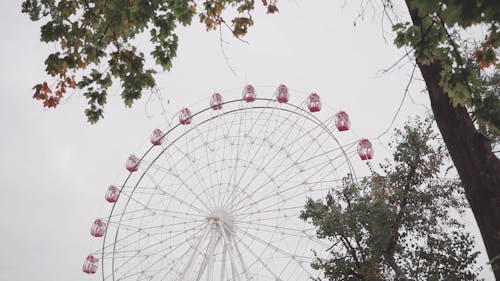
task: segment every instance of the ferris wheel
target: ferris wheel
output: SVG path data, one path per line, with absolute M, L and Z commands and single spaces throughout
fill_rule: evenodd
M 347 181 L 356 179 L 350 159 L 357 154 L 363 161 L 373 157 L 372 144 L 366 139 L 353 139 L 341 145 L 339 135 L 350 129 L 349 116 L 343 110 L 332 114 L 322 109 L 320 95 L 313 93 L 294 104 L 286 86 L 281 85 L 266 98 L 257 96 L 257 90 L 251 85 L 246 85 L 240 99 L 225 101 L 220 93 L 213 94 L 206 107 L 198 111 L 188 108 L 181 109 L 174 125 L 162 130 L 154 130 L 150 138 L 151 146 L 140 156 L 131 155 L 126 162 L 127 176 L 120 185 L 110 185 L 104 197 L 111 206 L 109 214 L 94 221 L 91 227 L 91 235 L 98 239 L 99 248 L 84 258 L 83 271 L 101 280 L 244 281 L 257 280 L 296 281 L 319 277 L 321 273 L 309 266 L 317 256 L 322 256 L 330 246 L 328 242 L 317 237 L 315 227 L 298 218 L 308 198 L 324 198 L 329 191 Z

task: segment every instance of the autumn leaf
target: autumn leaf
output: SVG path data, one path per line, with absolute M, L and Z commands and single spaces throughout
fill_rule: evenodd
M 48 85 L 47 82 L 43 82 L 42 87 L 42 91 L 46 94 L 52 93 L 52 91 Z
M 45 95 L 42 91 L 42 84 L 38 84 L 33 87 L 34 91 L 35 89 L 35 95 L 34 93 L 33 98 L 38 100 L 47 98 L 46 97 L 46 93 Z
M 267 13 L 270 14 L 275 13 L 279 11 L 276 5 L 271 4 L 267 6 Z
M 43 103 L 44 107 L 53 108 L 55 108 L 59 103 L 60 99 L 58 97 L 50 96 L 52 97 L 48 97 Z
M 69 87 L 73 89 L 75 89 L 77 85 L 75 78 L 75 76 L 72 76 L 69 82 L 68 88 Z

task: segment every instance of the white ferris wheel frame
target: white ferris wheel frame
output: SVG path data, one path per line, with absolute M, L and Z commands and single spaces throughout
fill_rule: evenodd
M 172 267 L 178 267 L 175 281 L 198 281 L 204 279 L 208 281 L 226 280 L 237 281 L 265 280 L 282 281 L 286 280 L 281 277 L 284 273 L 277 272 L 262 258 L 263 252 L 259 256 L 258 249 L 252 244 L 265 245 L 271 251 L 290 259 L 284 268 L 292 268 L 288 265 L 292 263 L 297 267 L 296 271 L 305 272 L 312 278 L 309 267 L 303 260 L 313 261 L 314 257 L 307 258 L 290 253 L 247 229 L 242 235 L 235 225 L 241 224 L 238 220 L 241 214 L 236 215 L 232 213 L 231 207 L 240 204 L 243 199 L 236 196 L 243 196 L 235 193 L 236 187 L 231 192 L 230 196 L 220 199 L 223 203 L 206 206 L 210 211 L 200 218 L 200 227 L 196 231 L 189 229 L 193 234 L 185 242 L 189 247 L 177 262 Z M 214 110 L 211 106 L 191 114 L 191 119 L 196 120 L 204 114 L 213 113 L 206 117 L 189 125 L 177 124 L 168 129 L 160 139 L 168 141 L 161 145 L 161 151 L 149 161 L 145 158 L 158 148 L 153 144 L 139 159 L 142 173 L 129 173 L 120 188 L 120 194 L 117 202 L 113 204 L 108 217 L 103 219 L 107 222 L 100 251 L 96 252 L 100 259 L 100 270 L 103 280 L 147 280 L 152 276 L 147 276 L 144 268 L 133 273 L 119 275 L 124 263 L 117 262 L 121 253 L 118 245 L 120 240 L 125 240 L 129 243 L 141 243 L 135 240 L 127 240 L 135 234 L 134 229 L 129 236 L 120 237 L 121 233 L 130 230 L 124 218 L 131 215 L 127 210 L 130 204 L 144 204 L 141 200 L 136 198 L 134 194 L 145 188 L 140 184 L 152 174 L 161 171 L 167 173 L 167 168 L 154 164 L 171 149 L 179 149 L 174 147 L 189 135 L 208 123 L 215 122 L 233 114 L 243 114 L 252 110 L 259 111 L 269 110 L 296 116 L 297 120 L 302 120 L 315 125 L 310 131 L 317 130 L 324 134 L 324 139 L 335 142 L 336 157 L 341 158 L 349 180 L 356 181 L 354 169 L 349 159 L 356 152 L 350 151 L 354 146 L 354 142 L 342 146 L 335 136 L 333 127 L 326 125 L 333 120 L 334 116 L 329 116 L 327 120 L 323 121 L 305 108 L 289 103 L 280 103 L 274 99 L 264 98 L 256 98 L 251 104 L 240 98 L 222 103 L 223 110 Z M 324 151 L 324 153 L 315 155 L 310 159 L 300 160 L 304 162 L 327 154 L 329 163 L 321 163 L 323 169 L 334 161 L 328 155 L 332 151 Z M 325 242 L 321 241 L 304 230 L 300 230 L 300 235 L 323 245 L 328 246 Z M 188 212 L 173 210 L 162 210 L 174 214 L 169 218 L 175 218 L 185 215 L 195 216 Z M 259 212 L 250 205 L 245 205 L 246 217 Z M 256 267 L 263 271 L 262 276 L 257 275 L 248 269 Z M 288 231 L 286 235 L 292 235 L 294 230 L 288 230 L 286 226 L 279 225 L 279 230 Z M 263 231 L 278 231 L 278 226 L 271 230 L 268 225 L 262 224 Z M 182 198 L 170 193 L 169 198 L 182 202 Z M 247 160 L 244 167 L 248 170 L 251 165 L 259 165 Z M 262 167 L 254 172 L 259 176 L 268 167 Z M 144 247 L 155 247 L 164 242 L 157 241 Z M 243 240 L 246 236 L 254 240 L 251 244 Z M 237 169 L 239 155 L 237 155 L 233 169 Z M 166 275 L 160 279 L 173 279 L 170 275 Z M 251 256 L 252 265 L 247 264 L 250 260 L 244 256 Z M 197 177 L 196 171 L 189 176 Z M 225 110 L 230 106 L 236 106 L 236 108 Z M 205 147 L 207 153 L 211 153 L 209 148 Z M 172 139 L 167 139 L 172 135 L 176 137 Z M 156 190 L 160 186 L 154 183 Z M 288 189 L 297 188 L 297 184 Z M 137 256 L 141 250 L 135 250 Z M 149 207 L 145 203 L 144 210 Z M 208 146 L 206 142 L 200 145 Z M 171 167 L 177 163 L 170 163 Z M 311 191 L 313 185 L 308 186 Z M 180 233 L 171 236 L 177 237 Z M 180 134 L 174 135 L 178 130 Z M 320 180 L 317 184 L 324 183 Z M 285 217 L 282 221 L 289 220 Z M 339 167 L 333 167 L 335 171 Z M 162 212 L 155 209 L 154 212 Z M 191 204 L 186 202 L 181 204 Z M 161 262 L 161 258 L 156 261 Z

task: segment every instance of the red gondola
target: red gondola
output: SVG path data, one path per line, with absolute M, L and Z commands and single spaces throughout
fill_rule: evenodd
M 105 196 L 106 201 L 112 203 L 117 202 L 120 191 L 119 189 L 112 185 L 111 184 L 108 189 Z
M 322 106 L 319 95 L 316 93 L 311 93 L 308 98 L 308 100 L 307 105 L 310 112 L 317 112 L 321 110 L 321 106 Z
M 371 143 L 368 139 L 362 139 L 359 143 L 357 149 L 358 154 L 362 160 L 368 160 L 373 158 L 374 151 Z
M 223 109 L 222 108 L 223 99 L 220 93 L 214 93 L 211 98 L 210 101 L 210 105 L 212 109 L 217 110 Z
M 276 97 L 277 101 L 281 103 L 285 103 L 289 101 L 289 94 L 287 86 L 283 84 L 280 84 L 276 91 Z
M 249 84 L 244 87 L 242 95 L 243 100 L 244 100 L 248 102 L 252 102 L 255 100 L 256 96 L 255 88 L 251 85 Z
M 130 155 L 127 160 L 126 163 L 126 169 L 130 172 L 134 172 L 138 170 L 139 164 L 139 158 L 134 155 Z
M 96 219 L 93 223 L 91 227 L 91 235 L 95 237 L 100 237 L 104 236 L 106 225 L 101 219 Z
M 151 143 L 155 146 L 161 145 L 162 143 L 163 132 L 159 129 L 155 129 L 151 135 L 150 140 Z
M 187 108 L 183 108 L 180 113 L 179 116 L 179 122 L 184 125 L 187 125 L 191 123 L 192 117 L 191 111 Z
M 336 126 L 339 131 L 344 131 L 349 130 L 350 126 L 349 115 L 344 111 L 339 111 L 336 115 L 335 124 Z
M 94 257 L 96 256 L 88 255 L 85 260 L 82 268 L 83 272 L 87 273 L 88 274 L 95 274 L 98 268 L 98 258 Z

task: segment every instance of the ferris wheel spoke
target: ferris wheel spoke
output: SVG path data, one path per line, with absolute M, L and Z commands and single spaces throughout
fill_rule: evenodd
M 270 160 L 260 169 L 263 170 L 269 166 L 281 151 L 281 149 L 280 149 L 272 156 L 271 160 Z M 288 130 L 286 133 L 285 137 L 282 137 L 282 143 L 286 143 L 292 131 L 293 130 Z M 242 192 L 246 190 L 255 179 L 256 178 L 258 174 L 256 174 L 245 187 L 241 189 Z M 243 173 L 239 180 L 238 181 L 237 185 L 239 186 L 240 185 L 243 178 L 243 176 L 247 173 Z M 262 138 L 263 141 L 259 147 L 263 147 L 264 142 L 267 141 L 267 138 Z M 255 157 L 259 154 L 255 152 L 254 156 L 250 162 L 251 164 L 255 159 Z M 274 135 L 277 131 L 278 130 L 273 130 L 269 136 L 268 134 L 268 137 Z M 298 119 L 298 117 L 294 122 L 293 126 L 297 123 Z M 303 127 L 306 121 L 302 120 L 304 121 L 302 125 L 302 127 Z M 239 197 L 239 194 L 235 195 Z M 282 146 L 280 147 L 284 147 L 286 146 Z
M 153 194 L 153 191 L 157 191 L 157 188 L 155 187 L 149 187 L 140 185 L 134 186 L 124 185 L 122 188 L 122 190 L 131 190 L 131 192 L 134 188 L 144 191 L 142 192 L 147 192 L 147 190 L 153 190 L 151 191 Z
M 261 171 L 264 171 L 273 161 L 282 151 L 282 149 L 281 149 L 276 152 L 266 164 L 262 165 Z M 242 190 L 244 190 L 249 187 L 258 176 L 260 174 L 256 173 L 252 179 L 245 186 Z M 250 192 L 251 197 L 253 195 L 260 190 L 263 186 L 260 186 L 260 187 L 256 189 L 251 193 Z M 284 149 L 295 142 L 296 141 L 291 141 L 293 142 L 288 142 L 286 145 L 280 146 Z M 308 135 L 310 130 L 311 131 L 314 129 L 311 129 L 304 134 L 300 137 L 298 138 L 301 138 Z M 242 202 L 238 200 L 235 204 L 235 206 L 236 206 Z M 286 138 L 284 138 L 283 142 L 287 142 L 288 136 L 288 134 Z M 304 153 L 300 154 L 303 155 L 303 154 Z
M 120 271 L 122 267 L 126 266 L 129 263 L 134 259 L 140 256 L 138 251 L 135 255 L 129 258 L 123 263 L 116 268 L 115 269 L 116 273 Z M 165 258 L 183 244 L 181 243 L 180 243 L 169 252 L 164 255 L 150 266 L 151 267 L 153 266 L 162 260 L 162 258 Z M 196 235 L 197 235 L 204 229 L 202 229 L 192 235 L 184 240 L 187 242 L 196 239 Z M 126 276 L 132 271 L 136 269 L 132 265 L 129 270 L 123 273 L 121 277 Z M 154 246 L 150 246 L 152 247 L 156 246 L 156 243 Z
M 218 195 L 222 194 L 222 183 L 223 169 L 224 165 L 223 164 L 225 153 L 225 145 L 222 145 L 222 155 L 215 152 L 218 151 L 214 148 L 211 148 L 212 154 L 219 161 L 214 163 L 214 181 L 219 184 L 217 188 L 218 190 Z M 214 130 L 214 134 L 216 137 L 213 143 L 217 143 L 225 139 L 224 134 L 224 124 L 221 117 L 225 115 L 219 115 L 219 118 L 216 119 L 217 123 Z M 221 206 L 221 200 L 222 196 L 218 196 L 217 201 L 217 206 Z M 217 162 L 221 163 L 220 168 L 218 167 Z M 218 170 L 221 171 L 217 175 Z
M 193 173 L 193 174 L 198 182 L 198 186 L 200 186 L 201 187 L 202 193 L 207 191 L 208 189 L 207 183 L 206 183 L 204 178 L 200 177 L 198 173 L 200 170 L 197 164 L 196 165 L 195 149 L 191 150 L 189 150 L 189 141 L 188 143 L 186 139 L 185 147 L 187 151 L 185 152 L 177 145 L 172 143 L 172 147 L 175 149 L 180 153 L 184 153 L 185 158 L 189 164 Z M 206 206 L 207 210 L 210 210 L 214 208 L 214 203 L 209 200 L 206 202 L 200 199 L 200 203 L 201 202 Z M 211 197 L 206 195 L 207 199 Z
M 330 149 L 326 151 L 321 154 L 317 154 L 313 157 L 312 157 L 302 161 L 304 162 L 307 161 L 311 161 L 317 158 L 320 158 L 323 154 L 328 155 L 333 152 L 338 153 L 340 150 L 341 154 L 334 154 L 337 155 L 342 155 L 345 153 L 343 152 L 348 153 L 352 151 L 356 152 L 355 151 L 356 146 L 358 143 L 358 141 L 353 141 L 355 142 L 346 143 L 348 144 L 343 145 Z M 354 151 L 353 149 L 354 147 Z
M 262 224 L 264 223 L 254 222 L 238 221 L 239 224 L 246 224 L 249 226 L 255 226 L 267 228 L 270 229 L 267 231 L 274 230 L 278 230 L 282 232 L 286 232 L 286 234 L 288 234 L 302 237 L 303 235 L 301 234 L 307 235 L 307 232 L 315 231 L 316 229 L 315 228 L 311 228 L 307 229 L 305 228 L 300 230 L 289 227 L 280 226 L 276 225 Z
M 231 114 L 232 118 L 231 122 L 229 122 L 229 127 L 225 126 L 224 127 L 226 128 L 221 128 L 222 130 L 222 135 L 224 140 L 224 144 L 228 138 L 234 124 L 239 111 L 235 111 L 236 113 Z M 218 170 L 223 171 L 224 169 L 225 162 L 226 156 L 226 149 L 227 145 L 224 145 L 223 146 L 222 159 L 220 169 Z M 219 178 L 218 183 L 222 182 L 226 182 L 224 181 L 223 181 L 224 173 L 221 172 Z M 219 205 L 224 203 L 225 201 L 226 194 L 222 193 L 221 203 L 217 204 Z M 232 181 L 226 181 L 229 183 Z
M 120 195 L 123 195 L 127 197 L 128 199 L 144 208 L 145 209 L 147 209 L 147 205 L 143 202 L 139 200 L 135 197 L 133 195 L 133 189 L 132 192 L 130 194 L 125 192 L 122 190 L 121 192 L 120 190 Z M 122 213 L 117 216 L 123 216 L 124 213 Z
M 343 151 L 344 148 L 348 148 L 352 147 L 352 144 L 344 147 L 340 147 L 325 151 L 321 153 L 317 153 L 313 154 L 313 156 L 306 159 L 301 160 L 296 162 L 298 164 L 302 164 L 307 163 L 321 157 L 327 156 L 328 158 L 329 159 L 325 161 L 328 161 L 332 159 L 329 155 L 333 152 L 336 152 L 335 156 L 332 158 L 336 159 L 340 157 L 344 156 Z M 339 152 L 338 154 L 336 153 Z M 325 162 L 324 160 L 323 163 Z
M 234 196 L 234 189 L 237 176 L 237 170 L 235 169 L 238 165 L 238 163 L 244 160 L 240 155 L 240 147 L 242 144 L 242 138 L 244 143 L 249 135 L 246 132 L 252 131 L 256 124 L 255 120 L 258 120 L 263 113 L 261 112 L 258 117 L 254 120 L 250 118 L 243 118 L 240 113 L 240 119 L 245 119 L 245 125 L 249 120 L 251 124 L 251 128 L 246 130 L 245 133 L 241 133 L 241 129 L 242 121 L 238 122 L 238 132 L 236 132 L 235 137 L 237 141 L 232 142 L 230 137 L 231 133 L 232 125 L 234 122 L 234 116 L 230 126 L 224 134 L 225 139 L 229 139 L 229 145 L 224 145 L 224 156 L 225 156 L 226 147 L 231 147 L 236 146 L 236 152 L 229 151 L 231 156 L 235 155 L 237 156 L 229 160 L 226 156 L 223 159 L 222 165 L 226 160 L 230 163 L 234 160 L 234 164 L 230 166 L 231 172 L 227 173 L 229 175 L 227 188 L 231 190 L 231 192 L 226 192 L 221 198 L 219 205 L 224 207 L 228 204 L 226 203 L 231 201 Z M 250 141 L 250 147 L 247 151 L 251 153 L 252 148 L 254 145 L 255 141 Z M 252 135 L 253 140 L 258 139 L 260 132 L 255 135 Z M 266 123 L 266 127 L 270 124 Z M 246 116 L 246 111 L 244 113 Z
M 96 253 L 104 259 L 105 258 L 112 257 L 113 253 L 112 251 L 115 243 L 109 243 L 108 245 L 104 244 L 100 250 L 101 251 Z M 134 231 L 136 232 L 132 232 L 124 236 L 122 239 L 127 239 L 131 237 L 132 237 L 138 233 L 140 232 L 138 231 Z
M 138 227 L 138 226 L 122 224 L 121 226 L 125 226 L 126 229 L 136 231 L 133 233 L 141 233 L 152 237 L 156 235 L 154 232 L 149 232 L 155 230 L 159 230 L 163 231 L 164 229 L 168 229 L 169 232 L 179 232 L 179 230 L 172 230 L 173 227 L 178 226 L 186 226 L 191 224 L 198 223 L 192 228 L 195 228 L 201 225 L 206 221 L 204 220 L 199 220 L 195 221 L 185 222 L 174 223 L 162 225 L 146 227 Z M 118 238 L 114 241 L 117 243 L 121 242 L 121 238 Z M 157 235 L 164 234 L 163 232 Z
M 246 213 L 245 216 L 239 215 L 236 217 L 243 218 L 244 218 L 251 215 L 259 214 L 272 213 L 283 210 L 291 210 L 295 209 L 299 210 L 304 208 L 304 206 L 294 206 L 290 207 L 286 207 L 275 209 L 260 209 L 257 211 Z M 276 207 L 276 205 L 273 206 Z
M 161 195 L 166 195 L 177 201 L 182 204 L 185 204 L 200 212 L 201 213 L 203 213 L 203 211 L 192 204 L 185 201 L 177 197 L 163 189 L 154 179 L 151 175 L 148 174 L 149 179 L 153 182 L 154 186 L 160 190 L 163 194 Z M 178 173 L 174 173 L 170 174 L 172 175 L 179 180 L 181 184 L 180 186 L 183 187 L 189 191 L 194 196 L 197 201 L 203 205 L 206 209 L 207 210 L 211 210 L 210 206 L 205 203 L 199 196 L 200 195 L 194 192 L 194 191 L 186 181 L 180 177 Z M 157 169 L 164 170 L 165 170 L 162 166 Z
M 159 258 L 155 261 L 152 262 L 149 266 L 144 269 L 146 270 L 150 270 L 150 269 L 166 259 L 167 257 L 186 243 L 188 243 L 192 240 L 194 244 L 196 239 L 200 238 L 196 236 L 201 233 L 206 228 L 200 228 L 202 229 L 198 229 L 198 231 L 194 233 L 184 241 L 183 242 L 185 243 L 179 243 L 173 247 L 170 248 L 170 251 L 162 255 L 159 255 Z M 178 258 L 177 261 L 172 260 L 174 264 L 175 265 L 176 265 L 181 261 L 183 257 L 187 255 L 191 249 L 191 247 L 188 247 L 188 248 L 183 254 L 179 256 L 179 260 Z M 156 271 L 159 273 L 163 271 L 167 271 L 166 274 L 168 274 L 172 271 L 173 271 L 177 272 L 180 276 L 180 271 L 176 270 L 175 270 L 171 266 L 170 270 L 166 270 L 166 266 L 161 268 Z M 161 280 L 165 279 L 166 278 L 162 278 Z
M 239 213 L 245 212 L 247 210 L 252 207 L 252 203 L 253 204 L 259 203 L 263 201 L 272 199 L 276 196 L 281 196 L 282 193 L 286 191 L 293 190 L 299 187 L 304 184 L 299 184 L 279 192 L 274 191 L 273 189 L 269 192 L 261 197 L 263 199 L 256 200 L 250 204 L 244 205 L 233 211 L 239 211 Z M 327 160 L 319 164 L 308 169 L 313 169 L 317 173 L 321 172 L 325 168 L 331 166 L 331 160 Z M 263 184 L 256 189 L 258 190 L 262 189 L 268 184 L 272 183 L 272 177 L 268 177 L 271 178 Z M 288 177 L 289 182 L 298 175 L 294 174 L 290 177 Z M 313 174 L 303 181 L 306 182 L 316 174 Z M 343 162 L 332 170 L 336 170 L 345 162 Z M 286 170 L 277 175 L 278 177 L 286 171 Z M 316 183 L 323 183 L 323 181 L 316 181 Z M 326 178 L 329 175 L 325 175 L 322 179 Z M 308 187 L 311 189 L 314 185 Z M 306 192 L 303 193 L 299 195 L 305 194 Z M 320 164 L 321 166 L 318 168 Z
M 196 198 L 198 202 L 205 206 L 205 207 L 208 211 L 210 208 L 205 202 L 205 201 L 200 198 L 200 195 L 207 190 L 206 188 L 202 188 L 200 193 L 196 193 L 184 179 L 180 177 L 180 173 L 173 167 L 177 167 L 181 162 L 180 161 L 186 157 L 181 157 L 181 159 L 174 163 L 171 163 L 170 160 L 175 158 L 172 154 L 163 153 L 164 156 L 165 154 L 165 160 L 170 168 L 166 169 L 162 167 L 160 168 L 162 169 L 167 173 L 176 178 L 181 183 L 180 187 L 181 186 L 189 190 L 192 195 Z M 200 170 L 207 167 L 211 164 L 210 163 L 206 163 L 201 169 L 199 166 L 199 170 Z M 181 150 L 176 147 L 176 151 L 179 152 L 184 155 L 185 154 Z M 191 178 L 191 176 L 195 174 L 195 173 L 192 174 L 187 176 L 187 178 Z M 185 171 L 180 171 L 181 173 Z M 170 156 L 166 156 L 168 155 L 172 155 Z M 196 172 L 196 168 L 194 171 Z M 172 146 L 174 145 L 169 145 Z
M 301 152 L 295 160 L 291 157 L 300 151 L 293 152 L 295 153 L 290 153 L 285 149 L 287 157 L 288 158 L 289 158 L 292 163 L 292 164 L 277 175 L 278 176 L 288 171 L 293 167 L 297 167 L 299 172 L 300 173 L 295 173 L 294 176 L 297 176 L 301 174 L 306 171 L 301 166 L 299 162 L 300 159 L 305 155 L 316 155 L 317 153 L 328 139 L 326 138 L 325 138 L 322 143 L 318 145 L 314 151 L 314 152 L 307 154 L 307 153 L 312 146 L 313 145 L 307 145 L 304 150 L 301 146 Z M 274 174 L 278 171 L 278 167 L 270 173 L 270 178 L 274 178 Z M 316 142 L 316 138 L 320 136 L 318 135 L 314 136 L 309 136 L 314 140 L 312 141 Z M 324 131 L 321 131 L 319 135 L 324 134 Z M 308 135 L 310 134 L 308 131 Z
M 182 215 L 190 217 L 205 218 L 206 218 L 206 216 L 198 213 L 199 214 L 176 211 L 165 209 L 154 208 L 150 207 L 149 210 L 151 210 L 155 212 L 155 214 L 173 214 Z
M 273 245 L 273 244 L 263 240 L 258 237 L 247 232 L 243 231 L 244 232 L 239 232 L 249 237 L 265 246 L 267 246 L 287 257 L 291 259 L 298 265 L 308 274 L 310 278 L 314 278 L 314 276 L 310 273 L 308 269 L 307 269 L 303 266 L 304 261 L 298 260 L 298 256 L 294 254 L 289 253 L 286 251 L 280 248 Z M 310 258 L 312 259 L 308 262 L 312 262 L 315 258 Z M 244 243 L 243 241 L 240 242 Z M 301 257 L 304 258 L 306 257 Z
M 278 275 L 269 268 L 268 264 L 263 261 L 262 259 L 262 255 L 259 256 L 258 254 L 253 251 L 251 247 L 244 242 L 242 238 L 241 238 L 236 235 L 239 239 L 238 238 L 238 243 L 241 243 L 248 252 L 257 260 L 254 261 L 254 265 L 256 263 L 260 263 L 266 270 L 267 272 L 273 276 L 274 280 L 279 281 L 283 281 Z
M 212 122 L 209 122 L 207 127 L 208 127 L 205 133 L 201 132 L 200 128 L 196 126 L 197 137 L 198 137 L 202 140 L 203 146 L 205 149 L 206 164 L 202 169 L 202 170 L 206 169 L 208 173 L 209 183 L 210 181 L 210 187 L 214 187 L 214 182 L 212 176 L 213 170 L 212 172 L 212 167 L 211 163 L 210 156 L 216 154 L 214 150 L 212 150 L 209 146 L 210 134 L 212 130 Z M 207 197 L 211 198 L 212 205 L 210 206 L 217 206 L 216 198 L 216 194 L 213 192 Z M 205 192 L 210 193 L 210 189 L 208 187 L 205 191 Z
M 305 197 L 304 197 L 305 193 L 297 193 L 299 194 L 292 195 L 283 199 L 280 200 L 284 202 L 289 202 L 293 199 L 299 198 L 304 198 L 304 203 L 297 202 L 295 206 L 288 206 L 288 208 L 295 209 L 303 209 L 305 205 Z M 270 202 L 269 205 L 263 206 L 259 208 L 259 212 L 265 212 L 269 209 L 267 208 L 272 208 L 277 206 L 276 202 Z M 269 198 L 263 197 L 260 202 L 267 200 Z M 243 212 L 239 212 L 239 216 L 245 213 L 244 210 Z M 278 210 L 283 210 L 286 208 L 278 208 Z M 250 207 L 246 208 L 250 210 Z
M 194 223 L 203 223 L 207 221 L 205 220 L 190 220 L 188 223 L 187 221 L 176 223 L 168 224 L 156 226 L 154 226 L 142 228 L 143 230 L 147 230 L 163 228 L 168 228 L 173 226 L 182 225 L 186 225 Z
M 135 240 L 131 241 L 129 241 L 125 238 L 118 239 L 115 243 L 119 247 L 115 247 L 113 251 L 113 255 L 120 254 L 127 252 L 135 252 L 138 250 L 124 250 L 129 248 L 130 246 L 140 242 L 144 240 L 145 239 L 150 239 L 154 237 L 158 236 L 158 234 L 154 234 L 142 233 L 145 235 L 142 237 L 140 237 Z M 175 239 L 181 236 L 184 236 L 187 231 L 194 230 L 200 226 L 198 226 L 193 228 L 182 231 L 177 231 L 178 233 L 165 239 L 154 239 L 157 241 L 142 249 L 144 250 L 163 244 L 173 239 Z M 197 231 L 196 233 L 192 235 L 196 235 Z M 164 234 L 163 232 L 162 235 Z M 119 245 L 124 245 L 122 246 Z
M 285 227 L 269 225 L 259 223 L 249 222 L 243 222 L 251 227 L 254 226 L 263 227 L 258 230 L 263 231 L 269 233 L 274 233 L 277 231 L 282 236 L 284 235 L 297 237 L 300 238 L 304 238 L 304 236 L 310 240 L 315 242 L 319 244 L 324 247 L 329 247 L 329 244 L 323 241 L 316 237 L 315 232 L 316 228 L 308 228 L 310 229 L 305 228 L 301 230 L 297 230 Z
M 118 214 L 113 214 L 109 216 L 101 218 L 104 222 L 104 220 L 110 220 L 108 221 L 114 223 L 114 221 L 111 220 L 117 218 L 118 218 L 123 215 L 130 215 L 139 214 L 145 211 L 144 207 L 143 209 L 139 209 L 128 211 Z M 151 213 L 148 216 L 153 215 L 155 214 Z M 147 216 L 143 216 L 146 217 L 148 217 Z M 118 221 L 116 222 L 117 224 L 118 222 Z
M 164 224 L 157 226 L 153 226 L 145 228 L 142 228 L 142 231 L 146 231 L 148 235 L 153 237 L 157 235 L 165 235 L 166 233 L 170 234 L 181 233 L 185 233 L 199 228 L 207 222 L 204 220 L 193 220 L 195 221 Z M 177 226 L 182 226 L 185 228 L 174 228 Z M 157 233 L 152 231 L 154 230 L 161 231 Z
M 257 160 L 257 156 L 259 156 L 259 152 L 260 152 L 262 147 L 264 147 L 264 144 L 269 135 L 266 136 L 261 138 L 262 142 L 257 146 L 257 150 L 256 151 L 252 151 L 253 146 L 256 141 L 251 142 L 251 146 L 248 150 L 248 156 L 253 155 L 248 163 L 239 177 L 237 183 L 235 179 L 235 182 L 234 186 L 239 186 L 244 176 L 248 171 L 253 163 Z M 254 136 L 254 140 L 260 138 L 260 135 L 264 127 L 266 130 L 263 132 L 267 133 L 267 128 L 268 129 L 271 122 L 266 122 L 266 125 L 262 127 L 260 131 Z M 235 199 L 234 192 L 230 202 L 233 203 L 235 202 L 231 201 Z M 277 131 L 273 129 L 272 134 L 273 134 Z M 273 110 L 270 115 L 272 116 L 274 112 Z M 229 206 L 230 208 L 235 207 L 233 206 Z M 257 123 L 255 122 L 252 124 L 254 125 Z M 244 190 L 241 191 L 244 192 Z
M 231 171 L 227 174 L 229 175 L 228 182 L 234 186 L 235 179 L 234 181 L 233 178 L 237 176 L 238 161 L 240 156 L 240 142 L 242 137 L 241 128 L 243 122 L 247 122 L 246 118 L 244 118 L 243 114 L 239 114 L 240 118 L 239 122 L 238 123 L 238 130 L 236 135 L 236 139 L 237 143 L 236 144 L 235 159 L 233 163 Z M 233 198 L 234 193 L 235 189 L 233 187 L 231 190 L 231 194 L 230 198 Z M 246 111 L 244 111 L 245 116 L 246 115 Z
M 306 239 L 306 236 L 298 236 L 287 234 L 286 236 L 276 231 L 276 229 L 270 233 L 270 235 L 266 240 L 262 239 L 258 239 L 260 240 L 255 242 L 261 244 L 264 246 L 271 246 L 275 252 L 278 252 L 288 258 L 289 257 L 303 259 L 311 261 L 314 259 L 297 253 L 298 246 L 302 244 L 302 240 Z M 282 244 L 288 240 L 290 240 L 290 236 L 297 240 L 293 243 L 296 245 L 295 249 L 292 254 L 282 248 L 275 246 L 276 245 Z M 253 240 L 256 236 L 251 234 L 249 230 L 244 230 L 239 232 Z M 262 234 L 263 229 L 258 226 L 257 230 L 253 229 L 255 233 Z M 308 246 L 301 245 L 305 248 L 303 250 Z M 291 248 L 287 248 L 287 250 L 291 250 Z M 282 249 L 279 251 L 275 249 Z
M 238 176 L 238 162 L 240 159 L 240 140 L 242 137 L 244 141 L 248 136 L 248 131 L 252 132 L 258 123 L 252 119 L 248 120 L 247 115 L 245 110 L 244 115 L 240 113 L 240 120 L 237 135 L 237 139 L 238 141 L 236 149 L 236 157 L 235 162 L 233 166 L 233 170 L 230 174 L 230 178 L 229 182 L 232 182 L 234 186 L 239 185 L 239 182 L 248 169 L 247 166 L 244 172 L 240 171 L 241 176 Z M 263 145 L 258 145 L 258 151 L 254 153 L 251 151 L 255 143 L 250 142 L 250 146 L 247 150 L 247 157 L 252 153 L 255 157 L 262 146 Z M 266 122 L 265 126 L 261 126 L 260 130 L 254 135 L 254 139 L 259 137 L 264 128 L 267 130 L 271 122 Z M 243 122 L 248 122 L 249 120 L 251 124 L 249 129 L 246 129 L 244 133 L 241 133 L 241 127 Z M 263 114 L 264 116 L 264 111 L 260 111 L 258 116 L 257 116 L 256 120 L 260 120 Z M 267 119 L 273 120 L 272 117 L 274 114 L 274 110 L 272 110 Z M 234 193 L 235 189 L 233 189 L 231 198 L 234 198 Z M 266 104 L 269 105 L 269 100 Z
M 244 214 L 248 211 L 256 206 L 256 205 L 261 204 L 266 201 L 276 199 L 274 198 L 278 196 L 278 197 L 283 195 L 283 192 L 279 191 L 272 191 L 251 202 L 249 204 L 238 206 L 238 208 L 234 210 L 231 210 L 238 216 L 240 216 Z M 272 201 L 270 206 L 264 207 L 259 207 L 259 210 L 264 210 L 268 208 L 269 207 L 275 207 L 277 202 L 273 201 Z M 294 186 L 291 188 L 288 189 L 290 190 L 296 190 L 296 189 L 301 187 L 300 183 L 299 185 Z M 308 192 L 305 190 L 300 193 L 299 192 L 299 196 L 303 196 Z M 299 208 L 303 208 L 305 203 L 305 201 L 302 205 L 301 203 Z M 291 199 L 295 197 L 290 197 L 286 199 Z M 297 207 L 293 207 L 294 209 Z M 265 185 L 261 186 L 264 187 Z
M 199 213 L 204 213 L 205 211 L 197 207 L 191 203 L 190 203 L 185 200 L 178 197 L 173 194 L 162 189 L 160 189 L 162 192 L 162 196 L 164 196 L 168 197 L 181 204 L 182 205 L 184 205 L 198 212 Z M 187 190 L 191 191 L 191 194 L 201 203 L 206 207 L 208 207 L 206 204 L 202 203 L 202 201 L 197 194 L 196 195 L 192 189 L 190 189 L 192 188 L 186 187 Z M 185 187 L 183 184 L 181 187 Z
M 176 261 L 173 261 L 173 265 L 168 268 L 166 267 L 158 270 L 159 273 L 163 271 L 164 273 L 162 277 L 158 280 L 163 280 L 167 279 L 168 275 L 173 272 L 176 273 L 176 276 L 180 276 L 182 275 L 182 271 L 173 269 L 177 266 L 180 265 L 180 264 L 184 257 L 188 256 L 189 253 L 192 249 L 191 245 L 187 250 L 182 253 Z M 192 243 L 195 243 L 196 238 L 194 238 Z M 180 243 L 176 249 L 180 247 L 181 245 Z M 165 258 L 168 256 L 166 255 L 163 257 Z M 162 260 L 158 260 L 157 263 L 161 261 Z

